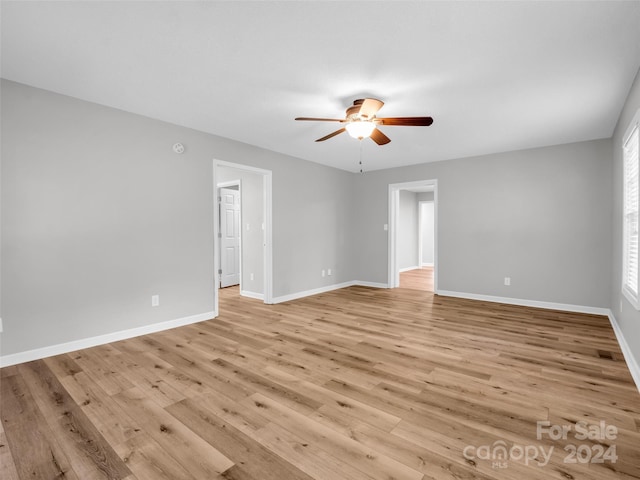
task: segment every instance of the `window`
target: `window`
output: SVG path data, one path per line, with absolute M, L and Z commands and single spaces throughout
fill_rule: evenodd
M 639 210 L 640 179 L 639 177 L 640 109 L 636 114 L 623 140 L 624 195 L 623 202 L 624 221 L 623 240 L 623 279 L 622 292 L 636 309 L 640 309 L 639 294 Z

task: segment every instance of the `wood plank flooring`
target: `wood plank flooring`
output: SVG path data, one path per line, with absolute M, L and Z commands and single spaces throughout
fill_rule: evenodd
M 419 289 L 405 288 L 390 290 L 353 287 L 273 306 L 239 296 L 236 288 L 221 290 L 219 319 L 1 369 L 0 479 L 103 479 L 351 480 L 362 479 L 409 480 L 640 479 L 640 400 L 607 318 L 441 297 Z M 617 429 L 609 438 L 596 438 L 602 425 Z M 570 428 L 565 438 L 553 438 L 554 426 Z M 546 421 L 550 427 L 537 438 L 537 423 Z M 593 438 L 575 438 L 588 425 Z
M 400 278 L 400 288 L 419 290 L 429 292 L 434 292 L 434 267 L 423 267 L 401 273 Z

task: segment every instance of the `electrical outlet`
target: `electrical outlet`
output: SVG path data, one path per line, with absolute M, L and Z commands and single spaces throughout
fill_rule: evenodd
M 321 276 L 324 277 L 325 277 L 326 272 L 325 272 L 324 268 L 321 272 Z
M 332 270 L 330 269 L 327 270 L 327 275 L 330 276 L 332 275 Z
M 384 231 L 388 231 L 388 224 L 384 224 L 383 227 Z
M 505 277 L 504 280 L 504 285 L 506 286 L 510 286 L 511 284 L 511 278 L 509 277 Z
M 253 281 L 254 279 L 254 273 L 250 273 L 250 280 Z
M 151 298 L 151 306 L 154 307 L 159 306 L 159 295 L 153 295 Z

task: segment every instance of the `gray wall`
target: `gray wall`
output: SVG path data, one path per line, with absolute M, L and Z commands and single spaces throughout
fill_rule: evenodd
M 242 273 L 241 285 L 242 291 L 260 294 L 264 293 L 263 279 L 264 275 L 264 233 L 262 229 L 264 204 L 263 197 L 263 175 L 228 167 L 218 167 L 216 181 L 220 183 L 237 180 L 241 181 L 241 249 L 242 259 L 241 263 Z M 251 272 L 254 277 L 251 281 Z
M 421 193 L 417 193 L 417 199 L 419 202 L 422 201 L 434 201 L 434 192 L 419 192 Z
M 418 232 L 418 207 L 417 194 L 409 191 L 399 190 L 399 201 L 397 257 L 398 267 L 400 270 L 418 267 Z
M 428 210 L 419 211 L 419 216 L 421 216 L 421 226 L 422 230 L 421 234 L 422 244 L 422 263 L 432 265 L 435 263 L 435 229 L 434 224 L 435 218 L 434 203 L 434 192 L 422 192 L 417 194 L 417 198 L 418 202 L 431 202 L 431 206 L 425 208 Z
M 4 324 L 1 345 L 3 355 L 213 311 L 212 276 L 212 170 L 191 132 L 138 116 L 3 81 L 2 86 L 2 316 Z M 183 155 L 173 154 L 171 147 L 175 141 L 183 141 L 189 150 Z M 151 297 L 154 293 L 160 296 L 160 306 L 151 308 Z
M 622 204 L 623 200 L 623 169 L 622 138 L 636 112 L 640 107 L 640 73 L 636 78 L 622 112 L 613 136 L 612 146 L 613 164 L 613 205 L 612 224 L 613 238 L 610 262 L 612 266 L 611 271 L 611 307 L 626 340 L 636 360 L 640 365 L 640 313 L 626 299 L 621 293 L 622 283 L 622 244 L 623 226 L 622 222 L 623 214 Z
M 434 203 L 432 199 L 431 201 L 424 201 L 420 203 L 420 212 L 419 210 L 420 220 L 422 257 L 421 260 L 423 265 L 434 265 L 435 259 L 435 235 L 434 222 L 435 218 L 434 213 Z
M 610 284 L 609 270 L 611 239 L 611 140 L 602 140 L 469 158 L 371 172 L 355 178 L 355 227 L 357 243 L 361 248 L 355 251 L 358 279 L 374 282 L 387 282 L 387 235 L 382 226 L 388 222 L 387 191 L 390 183 L 438 179 L 438 235 L 439 289 L 443 290 L 594 307 L 608 307 Z M 504 276 L 512 277 L 511 287 L 503 286 Z
M 2 317 L 5 329 L 0 340 L 0 352 L 5 355 L 213 311 L 213 158 L 267 169 L 273 171 L 273 232 L 274 296 L 281 296 L 355 278 L 349 250 L 353 174 L 211 135 L 3 80 L 2 85 L 2 248 Z M 173 154 L 171 147 L 178 140 L 187 148 L 183 155 Z M 153 294 L 160 294 L 160 307 L 150 307 Z M 321 268 L 332 268 L 334 276 L 321 278 Z
M 213 158 L 273 171 L 273 271 L 275 297 L 355 280 L 387 284 L 388 184 L 419 180 L 438 179 L 439 251 L 439 288 L 443 290 L 608 308 L 613 291 L 615 308 L 619 302 L 621 162 L 615 139 L 587 142 L 419 165 L 355 175 L 215 136 L 17 84 L 2 81 L 2 218 L 1 315 L 5 325 L 0 344 L 3 355 L 212 311 L 213 307 Z M 635 352 L 639 351 L 638 313 L 627 307 L 616 313 Z M 621 119 L 624 128 L 640 102 L 637 83 Z M 180 140 L 187 148 L 183 155 L 173 154 L 170 146 Z M 160 294 L 160 307 L 150 307 L 150 296 Z M 613 243 L 611 223 L 612 197 L 615 206 Z M 321 277 L 321 269 L 333 270 L 333 277 Z M 504 276 L 512 277 L 512 287 L 503 286 Z M 612 178 L 612 150 L 615 158 Z
M 274 297 L 354 280 L 354 272 L 351 246 L 353 242 L 352 229 L 352 193 L 353 174 L 300 160 L 295 160 L 274 173 L 273 183 L 274 289 Z M 332 269 L 332 276 L 321 277 L 321 272 Z M 294 176 L 296 170 L 301 173 Z

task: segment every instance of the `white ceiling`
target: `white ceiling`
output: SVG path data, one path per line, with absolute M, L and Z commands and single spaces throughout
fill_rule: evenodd
M 343 117 L 345 108 L 356 98 L 375 96 L 386 103 L 378 116 L 430 115 L 435 119 L 432 127 L 381 127 L 393 142 L 381 147 L 366 139 L 362 152 L 365 169 L 370 170 L 533 147 L 610 137 L 640 62 L 640 1 L 419 2 L 383 1 L 134 2 L 122 1 L 31 2 L 1 1 L 2 74 L 4 78 L 200 130 L 346 170 L 357 171 L 360 152 L 359 142 L 345 133 L 320 144 L 313 141 L 338 128 L 340 124 L 295 122 L 294 116 Z

